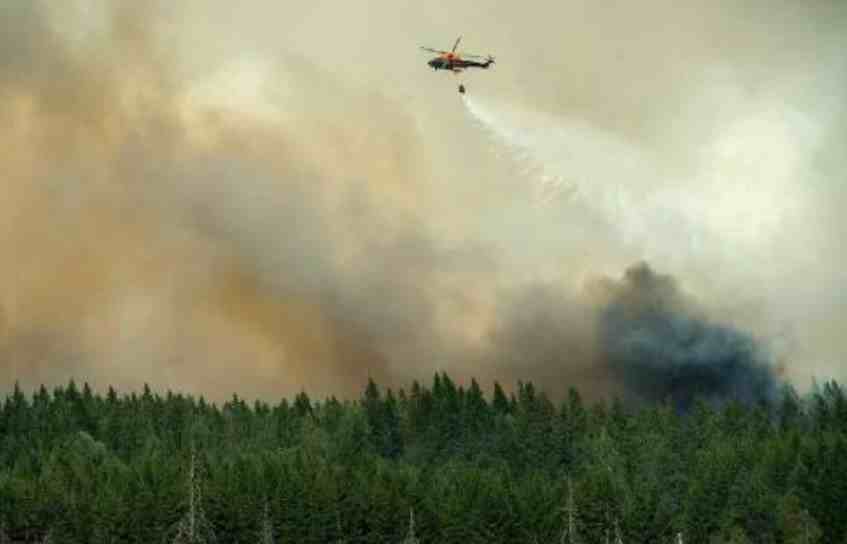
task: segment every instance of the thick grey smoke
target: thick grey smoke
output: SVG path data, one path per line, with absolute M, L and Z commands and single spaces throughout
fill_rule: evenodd
M 681 409 L 687 409 L 697 397 L 715 403 L 733 399 L 745 403 L 773 400 L 781 380 L 782 369 L 766 344 L 738 326 L 710 315 L 703 305 L 681 288 L 675 278 L 655 272 L 647 262 L 640 262 L 628 267 L 620 279 L 607 277 L 590 280 L 582 290 L 575 292 L 554 284 L 537 285 L 502 294 L 497 313 L 499 320 L 491 329 L 491 351 L 486 355 L 496 368 L 496 375 L 515 380 L 531 376 L 547 391 L 558 398 L 573 386 L 593 398 L 619 397 L 634 402 L 663 402 L 669 400 Z
M 770 355 L 752 336 L 731 326 L 713 322 L 691 301 L 685 297 L 672 277 L 655 273 L 645 262 L 628 269 L 622 281 L 609 284 L 611 298 L 600 314 L 600 339 L 608 367 L 612 373 L 622 377 L 629 393 L 650 401 L 671 400 L 678 408 L 687 409 L 696 398 L 712 401 L 736 400 L 747 403 L 773 400 L 778 390 L 777 370 Z

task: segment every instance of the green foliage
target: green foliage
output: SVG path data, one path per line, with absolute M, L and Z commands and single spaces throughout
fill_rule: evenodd
M 557 405 L 532 383 L 518 382 L 512 393 L 495 383 L 489 400 L 475 379 L 465 386 L 440 372 L 428 387 L 417 382 L 396 392 L 369 381 L 357 401 L 315 400 L 302 390 L 293 400 L 249 403 L 235 395 L 221 406 L 167 390 L 163 395 L 148 388 L 123 396 L 110 387 L 104 395 L 72 382 L 51 392 L 42 386 L 29 397 L 16 385 L 0 403 L 0 542 L 90 542 L 94 543 L 189 542 L 463 542 L 678 542 L 732 542 L 793 543 L 842 542 L 847 538 L 847 399 L 837 382 L 819 385 L 807 399 L 787 387 L 776 406 L 712 405 L 697 401 L 687 414 L 676 413 L 671 405 L 632 407 L 618 400 L 588 405 L 574 388 Z

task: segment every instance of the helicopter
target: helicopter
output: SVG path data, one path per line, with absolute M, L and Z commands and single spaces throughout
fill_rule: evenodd
M 455 74 L 457 74 L 468 68 L 477 68 L 488 69 L 490 65 L 494 63 L 495 59 L 490 55 L 486 56 L 456 53 L 456 49 L 463 37 L 459 35 L 450 51 L 445 51 L 421 46 L 421 49 L 438 54 L 438 56 L 431 59 L 426 63 L 434 70 L 449 70 Z M 459 84 L 459 93 L 464 94 L 466 89 L 463 84 Z M 468 59 L 481 59 L 486 58 L 483 62 Z

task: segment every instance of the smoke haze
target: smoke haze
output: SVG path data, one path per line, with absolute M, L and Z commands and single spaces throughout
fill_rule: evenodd
M 839 247 L 847 232 L 843 143 L 847 137 L 847 7 L 838 2 L 717 2 L 705 7 L 656 0 L 630 7 L 599 3 L 493 3 L 484 11 L 466 5 L 394 2 L 307 3 L 259 2 L 242 9 L 224 1 L 130 2 L 8 0 L 0 6 L 0 191 L 0 388 L 62 383 L 71 378 L 128 389 L 147 384 L 224 399 L 233 394 L 274 399 L 305 388 L 311 394 L 357 395 L 368 376 L 395 386 L 443 371 L 483 382 L 533 380 L 555 394 L 574 384 L 593 397 L 624 392 L 651 399 L 692 390 L 670 383 L 661 366 L 714 368 L 694 380 L 707 395 L 752 395 L 770 386 L 772 367 L 804 388 L 812 375 L 844 378 L 846 277 Z M 468 51 L 497 56 L 494 70 L 466 75 L 467 105 L 456 94 L 456 77 L 430 71 L 418 45 L 447 48 L 461 32 Z M 539 210 L 534 186 L 549 175 L 571 189 Z M 658 289 L 660 310 L 653 322 L 628 306 Z M 535 165 L 528 171 L 513 155 L 515 141 Z M 502 140 L 492 142 L 468 112 Z

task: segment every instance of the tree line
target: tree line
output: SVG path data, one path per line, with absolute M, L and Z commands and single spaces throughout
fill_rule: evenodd
M 16 385 L 0 406 L 0 542 L 125 543 L 173 542 L 268 543 L 449 542 L 592 543 L 847 543 L 847 397 L 838 382 L 827 382 L 802 396 L 786 385 L 778 402 L 747 405 L 732 400 L 719 404 L 700 401 L 683 414 L 671 404 L 635 405 L 616 401 L 587 403 L 575 388 L 556 403 L 530 382 L 519 382 L 508 395 L 497 382 L 488 396 L 474 379 L 466 387 L 439 372 L 427 386 L 417 382 L 396 391 L 369 381 L 358 400 L 312 399 L 305 391 L 275 403 L 245 401 L 236 395 L 221 405 L 181 393 L 144 391 L 120 394 L 111 387 L 103 395 L 73 381 L 49 391 L 43 386 L 27 395 Z

